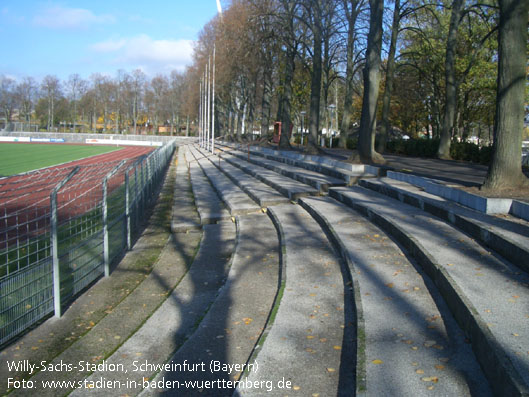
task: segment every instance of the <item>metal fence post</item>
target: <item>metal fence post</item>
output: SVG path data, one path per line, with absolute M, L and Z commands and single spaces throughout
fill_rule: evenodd
M 138 166 L 137 164 L 134 168 L 134 185 L 135 191 L 134 195 L 135 209 L 134 207 L 135 215 L 135 227 L 138 228 L 139 222 L 139 203 L 138 182 L 138 175 L 137 168 L 138 170 Z
M 145 210 L 145 194 L 144 190 L 145 186 L 145 177 L 144 164 L 145 160 L 141 162 L 140 171 L 140 188 L 141 212 L 142 214 Z
M 110 262 L 109 247 L 108 224 L 108 201 L 107 203 L 108 195 L 108 181 L 119 169 L 124 163 L 125 165 L 126 160 L 122 160 L 114 169 L 107 174 L 103 181 L 103 197 L 102 201 L 103 211 L 103 249 L 104 267 L 104 271 L 105 277 L 109 277 L 110 273 Z
M 102 201 L 103 213 L 103 250 L 104 268 L 104 272 L 106 278 L 110 275 L 109 260 L 109 252 L 108 229 L 108 225 L 107 194 L 107 178 L 105 178 L 103 182 L 103 197 Z
M 131 242 L 131 230 L 130 207 L 130 195 L 129 191 L 130 187 L 129 174 L 129 168 L 125 174 L 125 220 L 126 232 L 127 250 L 131 250 L 132 245 Z
M 57 192 L 79 171 L 80 167 L 77 166 L 53 189 L 50 195 L 51 215 L 51 234 L 53 277 L 54 310 L 55 316 L 60 318 L 62 315 L 61 286 L 61 277 L 59 257 L 58 224 L 58 213 Z

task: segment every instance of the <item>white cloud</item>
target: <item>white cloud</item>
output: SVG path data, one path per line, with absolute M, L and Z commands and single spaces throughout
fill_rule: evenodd
M 92 45 L 92 49 L 97 52 L 102 53 L 109 53 L 118 51 L 124 47 L 127 43 L 127 41 L 122 39 L 120 40 L 109 40 Z
M 103 24 L 107 24 L 115 22 L 115 18 L 111 15 L 96 15 L 90 10 L 78 8 L 66 8 L 59 6 L 54 6 L 46 9 L 41 13 L 33 18 L 33 23 L 37 26 L 56 29 L 85 29 L 95 25 Z
M 108 54 L 113 57 L 113 62 L 121 67 L 130 68 L 140 68 L 148 70 L 163 71 L 169 71 L 173 69 L 182 69 L 187 65 L 191 64 L 193 51 L 193 41 L 181 39 L 179 40 L 157 40 L 153 39 L 147 35 L 144 34 L 126 39 L 113 39 L 94 44 L 92 48 L 95 52 Z

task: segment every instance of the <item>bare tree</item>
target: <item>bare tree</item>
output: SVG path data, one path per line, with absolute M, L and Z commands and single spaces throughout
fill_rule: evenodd
M 160 122 L 164 123 L 167 120 L 169 111 L 169 83 L 167 78 L 161 75 L 157 75 L 150 81 L 149 88 L 145 90 L 149 92 L 150 101 L 146 100 L 147 106 L 151 109 L 150 113 L 154 127 L 154 133 L 158 134 Z M 177 125 L 179 122 L 177 118 Z
M 179 118 L 181 110 L 183 99 L 184 82 L 184 78 L 183 74 L 178 72 L 179 71 L 173 70 L 170 75 L 168 89 L 168 101 L 170 117 L 171 131 L 172 136 L 174 134 L 175 124 L 176 123 L 177 128 L 176 132 L 178 133 L 179 122 Z M 186 135 L 188 135 L 188 128 L 186 123 Z
M 392 28 L 391 33 L 390 44 L 387 62 L 386 77 L 385 87 L 383 96 L 382 107 L 381 125 L 379 138 L 377 146 L 377 152 L 382 153 L 385 151 L 390 129 L 389 114 L 391 97 L 393 89 L 393 85 L 396 65 L 395 60 L 397 41 L 400 28 L 400 22 L 402 18 L 401 11 L 401 4 L 400 0 L 395 0 L 394 3 Z
M 15 80 L 8 77 L 0 76 L 0 109 L 3 113 L 5 118 L 6 124 L 6 128 L 12 118 L 13 112 L 15 108 L 16 103 L 15 84 Z
M 68 91 L 68 95 L 70 100 L 70 104 L 73 105 L 73 113 L 72 117 L 73 131 L 74 133 L 75 131 L 77 120 L 77 110 L 78 102 L 86 90 L 87 84 L 77 73 L 70 75 L 66 85 Z
M 37 93 L 37 85 L 35 80 L 31 77 L 25 77 L 18 85 L 17 83 L 16 92 L 17 100 L 21 116 L 23 116 L 25 122 L 31 123 L 31 117 L 33 110 Z
M 139 116 L 140 109 L 142 105 L 143 96 L 146 77 L 143 71 L 137 69 L 133 71 L 129 81 L 130 96 L 129 100 L 131 105 L 131 112 L 133 127 L 133 134 L 137 134 L 137 124 Z
M 55 108 L 55 104 L 60 95 L 60 81 L 56 76 L 48 75 L 44 77 L 41 85 L 41 89 L 47 102 L 48 106 L 48 114 L 47 131 L 51 131 L 54 125 Z
M 321 94 L 322 72 L 323 17 L 324 13 L 324 2 L 327 0 L 312 0 L 304 3 L 303 2 L 306 16 L 303 21 L 309 26 L 312 36 L 312 59 L 311 82 L 309 117 L 309 127 L 308 144 L 306 150 L 309 153 L 318 153 L 318 140 L 320 121 L 320 108 Z
M 357 22 L 365 0 L 342 0 L 347 27 L 346 58 L 346 71 L 345 82 L 344 105 L 341 129 L 340 147 L 345 148 L 347 147 L 347 137 L 351 130 L 352 125 L 351 108 L 353 100 L 354 88 L 354 76 L 356 72 L 355 67 L 355 46 L 357 39 Z

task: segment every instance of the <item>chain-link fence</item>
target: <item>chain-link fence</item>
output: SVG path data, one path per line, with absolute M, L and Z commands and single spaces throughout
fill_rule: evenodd
M 111 262 L 121 255 L 124 249 L 130 248 L 140 229 L 140 220 L 155 198 L 156 188 L 160 185 L 176 145 L 174 140 L 146 155 L 136 158 L 81 166 L 46 169 L 0 180 L 0 346 L 52 312 L 60 317 L 65 306 L 81 291 L 102 275 L 109 275 Z

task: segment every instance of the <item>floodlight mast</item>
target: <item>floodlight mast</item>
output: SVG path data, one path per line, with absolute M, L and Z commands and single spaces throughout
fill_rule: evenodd
M 213 62 L 212 85 L 212 118 L 211 122 L 212 128 L 211 127 L 212 132 L 211 137 L 211 153 L 214 154 L 214 150 L 215 128 L 215 76 L 216 66 L 215 62 L 216 52 L 216 37 L 214 42 L 213 57 Z M 222 8 L 220 0 L 216 0 L 217 8 L 219 16 L 222 22 Z

